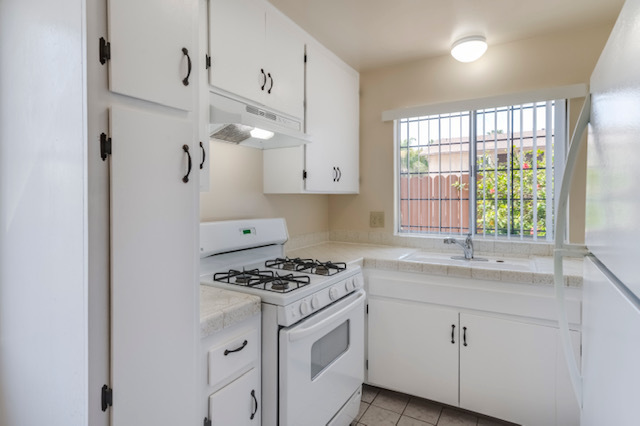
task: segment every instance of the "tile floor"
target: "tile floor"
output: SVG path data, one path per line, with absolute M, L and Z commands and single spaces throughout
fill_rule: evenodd
M 514 424 L 467 411 L 458 409 L 420 398 L 367 385 L 364 385 L 360 409 L 357 420 L 352 426 L 456 426 L 505 426 Z

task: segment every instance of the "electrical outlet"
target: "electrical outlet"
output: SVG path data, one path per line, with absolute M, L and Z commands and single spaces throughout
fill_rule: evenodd
M 383 228 L 384 226 L 384 212 L 372 212 L 374 211 L 370 212 L 370 227 L 373 228 Z

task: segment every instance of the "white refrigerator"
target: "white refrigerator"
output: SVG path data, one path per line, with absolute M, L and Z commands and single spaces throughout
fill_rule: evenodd
M 576 396 L 581 407 L 581 426 L 612 425 L 619 426 L 640 425 L 640 0 L 627 0 L 590 79 L 590 107 L 583 111 L 580 121 L 588 131 L 587 201 L 586 210 L 586 247 L 582 248 L 586 255 L 584 265 L 582 338 L 582 359 L 579 368 L 568 344 L 564 344 Z M 561 256 L 581 252 L 580 248 L 562 243 L 565 223 L 561 223 L 561 212 L 567 200 L 561 196 L 558 208 L 558 229 L 556 247 L 556 273 L 562 273 Z M 556 285 L 562 319 L 562 295 L 561 280 Z M 572 168 L 574 159 L 570 153 L 566 164 Z M 561 330 L 566 328 L 561 319 Z

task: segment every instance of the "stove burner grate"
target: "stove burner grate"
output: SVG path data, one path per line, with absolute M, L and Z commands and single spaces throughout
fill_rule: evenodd
M 277 258 L 273 260 L 269 260 L 265 262 L 265 267 L 274 269 L 293 270 L 312 274 L 328 276 L 338 273 L 346 269 L 346 263 L 342 262 L 321 262 L 317 260 L 285 257 L 286 258 Z
M 310 277 L 301 275 L 296 276 L 292 273 L 286 274 L 274 273 L 274 271 L 253 269 L 248 271 L 244 270 L 240 271 L 232 269 L 226 272 L 215 273 L 213 277 L 215 281 L 236 285 L 249 287 L 281 293 L 286 293 L 310 284 Z

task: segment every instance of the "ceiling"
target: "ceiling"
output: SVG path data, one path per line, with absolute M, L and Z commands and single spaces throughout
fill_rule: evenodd
M 460 37 L 479 34 L 486 36 L 489 46 L 537 36 L 592 25 L 613 24 L 625 0 L 269 0 L 275 6 L 323 44 L 352 66 L 360 71 L 417 59 L 448 54 L 452 43 Z

